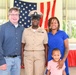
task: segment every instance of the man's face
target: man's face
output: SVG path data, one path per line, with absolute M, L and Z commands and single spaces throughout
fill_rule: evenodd
M 38 27 L 40 18 L 34 18 L 33 17 L 32 22 L 33 27 Z
M 13 11 L 9 13 L 9 18 L 10 22 L 14 23 L 12 24 L 17 24 L 19 19 L 19 12 L 18 11 L 12 10 Z

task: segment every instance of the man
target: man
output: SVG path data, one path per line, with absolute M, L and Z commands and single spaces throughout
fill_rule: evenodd
M 39 23 L 41 16 L 42 18 L 42 13 L 37 11 L 38 10 L 34 10 L 30 12 L 29 15 L 30 17 L 31 15 L 32 25 L 32 26 L 28 28 L 25 29 L 22 36 L 22 58 L 24 56 L 24 60 L 25 70 L 25 75 L 44 75 L 45 62 L 45 58 L 47 61 L 47 40 L 48 42 L 47 34 L 46 30 L 41 28 L 40 26 L 39 28 Z M 23 54 L 24 51 L 24 55 Z
M 9 10 L 8 15 L 9 21 L 2 25 L 1 24 L 0 35 L 0 74 L 3 75 L 20 75 L 20 69 L 21 61 L 20 57 L 21 53 L 21 47 L 22 33 L 24 28 L 20 25 L 18 24 L 19 16 L 19 9 L 14 7 L 10 9 Z

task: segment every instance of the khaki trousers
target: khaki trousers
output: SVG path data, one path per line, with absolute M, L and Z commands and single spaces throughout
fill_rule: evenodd
M 25 75 L 44 75 L 45 63 L 45 52 L 43 51 L 24 51 L 24 59 L 25 71 Z

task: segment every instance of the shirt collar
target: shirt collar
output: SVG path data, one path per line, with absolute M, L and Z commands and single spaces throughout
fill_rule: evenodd
M 14 26 L 14 27 L 16 26 L 9 21 L 8 23 L 11 23 L 8 25 Z M 20 24 L 17 24 L 19 25 L 15 28 L 20 27 Z
M 41 30 L 41 27 L 39 27 L 36 29 L 37 31 Z M 32 30 L 32 26 L 30 26 L 29 29 Z
M 61 31 L 59 30 L 58 30 L 55 35 L 59 33 Z M 53 36 L 52 32 L 48 32 L 51 33 Z

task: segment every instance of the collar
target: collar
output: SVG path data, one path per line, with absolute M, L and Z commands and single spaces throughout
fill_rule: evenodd
M 54 34 L 55 35 L 58 34 L 60 31 L 59 29 L 56 33 L 56 34 Z M 48 32 L 52 35 L 53 35 L 52 33 L 53 32 Z
M 39 26 L 36 30 L 36 32 L 40 33 L 44 33 L 43 29 L 40 27 Z M 31 25 L 29 28 L 32 32 L 33 30 L 32 26 Z
M 8 21 L 9 25 L 16 27 L 16 28 L 21 26 L 22 25 L 18 24 L 16 26 L 9 21 L 9 23 Z
M 37 30 L 41 30 L 41 27 L 38 27 L 36 30 L 39 31 Z M 30 27 L 28 28 L 32 30 L 33 29 L 31 25 Z

